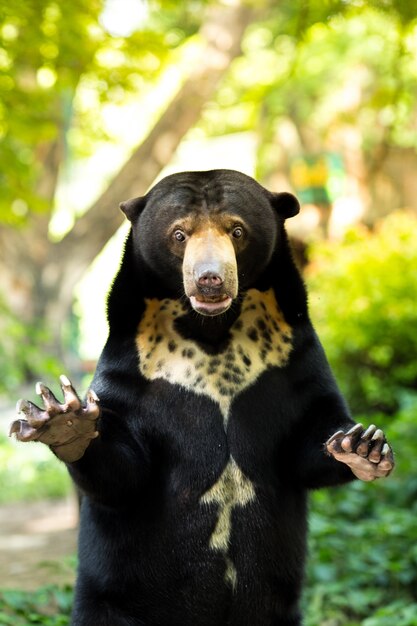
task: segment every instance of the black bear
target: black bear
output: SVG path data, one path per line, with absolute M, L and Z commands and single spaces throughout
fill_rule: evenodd
M 60 377 L 65 400 L 61 404 L 44 384 L 36 385 L 45 408 L 21 400 L 18 407 L 25 417 L 14 422 L 11 429 L 20 441 L 39 440 L 49 445 L 58 458 L 63 460 L 83 494 L 79 540 L 79 566 L 72 621 L 73 626 L 291 626 L 301 625 L 299 602 L 305 558 L 308 490 L 348 482 L 356 477 L 367 481 L 390 474 L 394 456 L 381 430 L 353 423 L 309 318 L 305 287 L 291 256 L 283 221 L 300 211 L 296 198 L 288 193 L 271 193 L 247 175 L 229 170 L 177 173 L 156 184 L 146 195 L 120 204 L 131 224 L 122 262 L 108 299 L 109 336 L 84 404 L 80 401 L 68 378 Z

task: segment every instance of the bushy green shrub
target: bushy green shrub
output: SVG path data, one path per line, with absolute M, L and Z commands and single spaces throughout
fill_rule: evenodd
M 307 277 L 310 288 L 310 306 L 313 319 L 339 382 L 347 395 L 354 412 L 368 412 L 372 410 L 393 412 L 405 404 L 409 395 L 417 394 L 417 217 L 405 212 L 396 212 L 381 222 L 373 233 L 362 227 L 350 232 L 342 243 L 324 242 L 315 245 L 311 252 L 312 261 Z
M 317 492 L 312 496 L 310 526 L 310 556 L 305 598 L 307 626 L 417 626 L 417 281 L 417 219 L 408 213 L 393 213 L 372 232 L 362 228 L 349 233 L 342 243 L 326 242 L 316 244 L 312 251 L 312 263 L 307 276 L 310 287 L 312 316 L 331 363 L 358 421 L 368 425 L 371 421 L 383 428 L 396 453 L 396 468 L 388 479 L 369 484 L 358 482 L 339 488 Z

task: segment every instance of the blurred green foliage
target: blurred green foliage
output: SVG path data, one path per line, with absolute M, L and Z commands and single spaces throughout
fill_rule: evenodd
M 72 603 L 72 591 L 71 587 L 63 587 L 49 586 L 34 592 L 15 591 L 11 590 L 0 592 L 0 624 L 3 626 L 27 626 L 32 625 L 55 626 L 65 626 L 70 623 L 70 615 Z
M 36 187 L 44 160 L 49 158 L 48 149 L 52 142 L 59 142 L 60 148 L 53 158 L 58 160 L 57 167 L 68 158 L 92 153 L 99 140 L 110 139 L 103 131 L 101 106 L 105 103 L 121 104 L 129 93 L 140 93 L 150 88 L 163 69 L 170 52 L 192 33 L 194 24 L 187 19 L 185 28 L 177 28 L 173 34 L 168 19 L 150 20 L 149 24 L 124 37 L 107 31 L 101 19 L 104 0 L 79 0 L 75 3 L 46 0 L 18 0 L 12 3 L 2 3 L 0 8 L 0 184 L 2 191 L 0 202 L 0 221 L 9 225 L 23 224 L 29 211 L 51 211 L 51 199 L 46 197 Z M 84 95 L 84 101 L 76 97 L 80 88 Z
M 288 166 L 287 160 L 295 146 L 289 147 L 289 137 L 298 132 L 300 144 L 297 149 L 306 152 L 323 150 L 323 145 L 332 143 L 340 131 L 346 132 L 350 128 L 360 136 L 367 163 L 379 158 L 381 146 L 416 147 L 417 141 L 414 129 L 417 100 L 417 73 L 415 41 L 417 22 L 417 13 L 398 2 L 310 2 L 301 3 L 280 2 L 267 16 L 250 27 L 243 42 L 244 56 L 234 62 L 228 75 L 219 87 L 216 104 L 206 108 L 200 125 L 208 135 L 256 129 L 259 144 L 257 174 L 261 179 Z
M 403 212 L 395 212 L 378 224 L 372 233 L 363 227 L 350 231 L 342 242 L 320 242 L 313 247 L 308 279 L 311 289 L 310 303 L 313 319 L 330 361 L 355 413 L 378 411 L 391 413 L 415 401 L 417 394 L 417 216 Z
M 0 434 L 0 504 L 18 501 L 29 501 L 50 498 L 59 498 L 68 495 L 73 487 L 65 465 L 55 458 L 47 446 L 34 443 L 22 445 Z
M 309 574 L 306 588 L 307 626 L 417 626 L 417 429 L 415 417 L 417 413 L 417 311 L 415 305 L 417 294 L 417 218 L 411 214 L 397 211 L 385 219 L 371 232 L 362 227 L 348 233 L 342 242 L 320 242 L 313 246 L 308 274 L 312 316 L 333 368 L 358 421 L 368 424 L 372 421 L 384 430 L 396 454 L 396 468 L 389 479 L 370 484 L 357 482 L 342 488 L 316 492 L 312 499 Z
M 24 323 L 14 315 L 11 312 L 6 304 L 2 299 L 0 294 L 0 396 L 16 393 L 20 386 L 27 381 L 29 373 L 34 371 L 42 372 L 44 376 L 57 377 L 62 373 L 63 369 L 57 357 L 52 355 L 51 351 L 41 349 L 48 344 L 49 335 L 47 331 L 43 329 L 41 324 L 35 325 Z
M 175 50 L 196 35 L 206 15 L 207 5 L 218 5 L 217 1 L 199 0 L 184 3 L 163 0 L 148 2 L 143 23 L 134 25 L 130 34 L 124 35 L 109 31 L 102 18 L 104 0 L 80 0 L 76 3 L 66 3 L 61 0 L 19 0 L 0 5 L 0 184 L 3 191 L 0 201 L 0 220 L 10 225 L 23 224 L 29 211 L 51 211 L 51 198 L 43 196 L 37 185 L 51 143 L 56 142 L 60 145 L 54 157 L 60 166 L 72 159 L 91 153 L 100 141 L 115 141 L 104 129 L 102 109 L 104 103 L 123 104 L 129 95 L 137 94 L 138 100 L 150 89 L 168 66 L 176 63 Z M 259 174 L 271 173 L 279 161 L 280 149 L 276 141 L 276 129 L 282 119 L 289 118 L 296 124 L 313 123 L 317 136 L 332 133 L 336 124 L 360 124 L 365 148 L 370 149 L 382 139 L 400 145 L 415 145 L 415 133 L 410 132 L 416 101 L 415 37 L 416 15 L 405 0 L 368 1 L 351 3 L 338 0 L 298 2 L 254 2 L 260 16 L 249 29 L 243 44 L 244 57 L 235 61 L 218 91 L 217 100 L 206 108 L 200 128 L 210 136 L 243 129 L 257 129 L 260 137 Z M 337 96 L 347 79 L 358 86 L 358 102 L 348 109 L 343 94 L 337 104 Z

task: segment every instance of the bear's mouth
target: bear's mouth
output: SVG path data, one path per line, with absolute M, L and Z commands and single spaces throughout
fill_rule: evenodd
M 231 307 L 232 298 L 226 294 L 210 297 L 199 294 L 196 296 L 190 296 L 190 301 L 191 305 L 195 311 L 203 315 L 210 316 L 215 316 L 223 313 Z

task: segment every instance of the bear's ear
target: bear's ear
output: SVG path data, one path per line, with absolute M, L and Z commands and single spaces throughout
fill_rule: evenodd
M 270 202 L 273 207 L 284 219 L 292 217 L 298 214 L 300 210 L 300 205 L 296 197 L 292 194 L 288 192 L 282 192 L 278 193 L 270 193 Z
M 143 197 L 139 197 L 128 200 L 120 203 L 119 207 L 129 220 L 129 221 L 133 222 L 139 215 L 145 206 L 148 197 L 144 196 Z

